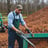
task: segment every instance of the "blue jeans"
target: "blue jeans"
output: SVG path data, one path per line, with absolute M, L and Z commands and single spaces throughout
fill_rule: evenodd
M 19 45 L 19 48 L 23 48 L 23 38 L 21 38 L 21 37 L 16 34 L 18 33 L 11 31 L 13 30 L 8 29 L 8 48 L 14 48 L 15 40 L 17 40 Z

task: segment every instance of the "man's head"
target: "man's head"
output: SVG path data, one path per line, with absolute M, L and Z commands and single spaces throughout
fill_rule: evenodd
M 17 6 L 15 10 L 15 11 L 17 14 L 21 13 L 22 9 L 23 9 L 22 5 L 18 4 L 20 5 L 17 5 Z

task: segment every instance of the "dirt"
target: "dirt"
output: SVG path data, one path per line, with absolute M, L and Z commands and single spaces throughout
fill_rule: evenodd
M 6 33 L 0 33 L 0 48 L 8 48 L 8 40 L 7 42 L 8 38 L 8 34 Z

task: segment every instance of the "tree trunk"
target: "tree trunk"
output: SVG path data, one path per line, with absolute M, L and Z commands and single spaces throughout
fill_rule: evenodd
M 10 6 L 11 8 L 10 4 L 10 0 L 7 0 L 7 4 L 8 14 L 10 11 Z

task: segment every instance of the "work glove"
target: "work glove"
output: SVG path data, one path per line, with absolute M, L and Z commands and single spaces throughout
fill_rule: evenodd
M 28 29 L 25 30 L 29 33 L 30 33 L 32 32 Z
M 34 37 L 33 33 L 30 33 L 32 32 L 28 29 L 25 30 L 29 33 Z

